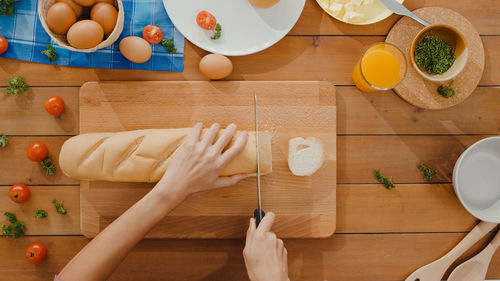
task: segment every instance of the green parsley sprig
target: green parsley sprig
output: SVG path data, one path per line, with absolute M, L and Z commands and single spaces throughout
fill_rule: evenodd
M 0 147 L 6 147 L 8 144 L 8 137 L 6 135 L 2 135 L 1 137 L 0 135 Z
M 437 173 L 437 171 L 432 168 L 433 167 L 428 166 L 424 163 L 422 163 L 418 166 L 419 170 L 420 170 L 424 173 L 424 177 L 426 181 L 430 181 Z
M 54 47 L 52 45 L 48 44 L 46 44 L 46 50 L 42 51 L 41 53 L 46 56 L 47 56 L 49 61 L 52 62 L 58 61 L 57 60 L 58 56 L 56 51 Z
M 17 2 L 22 1 L 20 0 L 0 0 L 0 14 L 3 15 L 11 16 L 14 15 L 15 10 L 14 3 Z
M 381 174 L 380 170 L 376 170 L 375 173 L 376 178 L 380 183 L 384 184 L 385 187 L 389 190 L 390 190 L 396 187 L 392 181 L 392 177 L 385 177 Z
M 164 46 L 167 52 L 169 52 L 171 54 L 175 54 L 177 51 L 177 49 L 174 44 L 173 39 L 174 38 L 169 38 L 171 39 L 162 39 L 160 43 L 160 45 Z
M 7 218 L 8 222 L 12 223 L 10 225 L 6 225 L 2 224 L 2 236 L 12 236 L 17 239 L 23 236 L 24 236 L 26 228 L 24 223 L 20 221 L 18 221 L 15 215 L 11 213 L 7 212 L 3 213 Z
M 214 29 L 214 35 L 210 38 L 213 40 L 218 40 L 221 36 L 221 29 L 222 31 L 221 25 L 217 23 L 216 27 Z
M 8 81 L 9 87 L 7 87 L 7 94 L 12 95 L 17 95 L 20 93 L 28 91 L 30 87 L 28 84 L 26 84 L 23 77 L 14 77 Z
M 52 203 L 54 206 L 56 210 L 59 214 L 66 215 L 67 213 L 68 212 L 64 209 L 63 204 L 64 201 L 62 201 L 58 202 L 55 198 L 52 201 Z
M 44 210 L 37 210 L 35 213 L 34 217 L 37 219 L 42 219 L 47 217 L 48 215 L 48 213 Z
M 450 98 L 454 96 L 455 95 L 455 91 L 452 87 L 454 80 L 452 80 L 448 86 L 442 85 L 439 86 L 437 90 L 439 94 L 446 98 Z
M 44 169 L 47 176 L 52 176 L 55 174 L 55 170 L 56 168 L 52 161 L 53 160 L 49 157 L 46 158 L 40 162 L 42 169 Z

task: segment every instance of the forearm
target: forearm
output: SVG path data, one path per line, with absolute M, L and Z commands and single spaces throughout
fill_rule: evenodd
M 95 238 L 70 261 L 58 276 L 65 281 L 86 280 L 84 281 L 106 280 L 137 243 L 162 219 L 183 200 L 183 196 L 177 196 L 171 193 L 160 192 L 156 187 L 118 218 Z

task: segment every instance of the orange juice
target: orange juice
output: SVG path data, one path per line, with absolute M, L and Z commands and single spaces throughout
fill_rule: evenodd
M 365 92 L 372 92 L 380 90 L 392 89 L 401 81 L 405 74 L 406 70 L 406 62 L 401 52 L 394 46 L 385 43 L 381 43 L 373 46 L 368 49 L 363 56 L 357 63 L 352 74 L 355 85 L 361 90 Z

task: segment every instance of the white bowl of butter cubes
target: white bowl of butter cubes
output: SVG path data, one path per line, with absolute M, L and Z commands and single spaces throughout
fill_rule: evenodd
M 393 13 L 377 0 L 316 0 L 319 5 L 331 16 L 336 19 L 346 23 L 358 25 L 365 25 L 375 23 L 385 19 Z M 405 0 L 395 0 L 401 3 Z

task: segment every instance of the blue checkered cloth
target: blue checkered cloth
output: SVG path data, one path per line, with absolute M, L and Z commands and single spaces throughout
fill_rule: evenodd
M 9 47 L 7 52 L 0 56 L 20 60 L 65 66 L 72 66 L 96 68 L 125 69 L 134 69 L 172 71 L 183 72 L 184 38 L 174 26 L 164 8 L 162 0 L 123 0 L 125 19 L 123 31 L 120 38 L 113 45 L 89 54 L 70 51 L 60 47 L 53 42 L 40 23 L 37 11 L 37 0 L 23 0 L 15 3 L 15 14 L 11 16 L 0 16 L 0 35 L 8 39 Z M 147 62 L 140 64 L 130 62 L 119 52 L 119 43 L 122 38 L 133 35 L 142 37 L 142 29 L 149 24 L 158 25 L 163 31 L 165 40 L 172 37 L 178 53 L 174 54 L 167 53 L 163 46 L 157 44 L 152 46 L 153 52 L 152 58 Z M 57 62 L 49 62 L 48 58 L 40 52 L 46 49 L 46 43 L 51 43 L 57 51 L 58 57 Z

